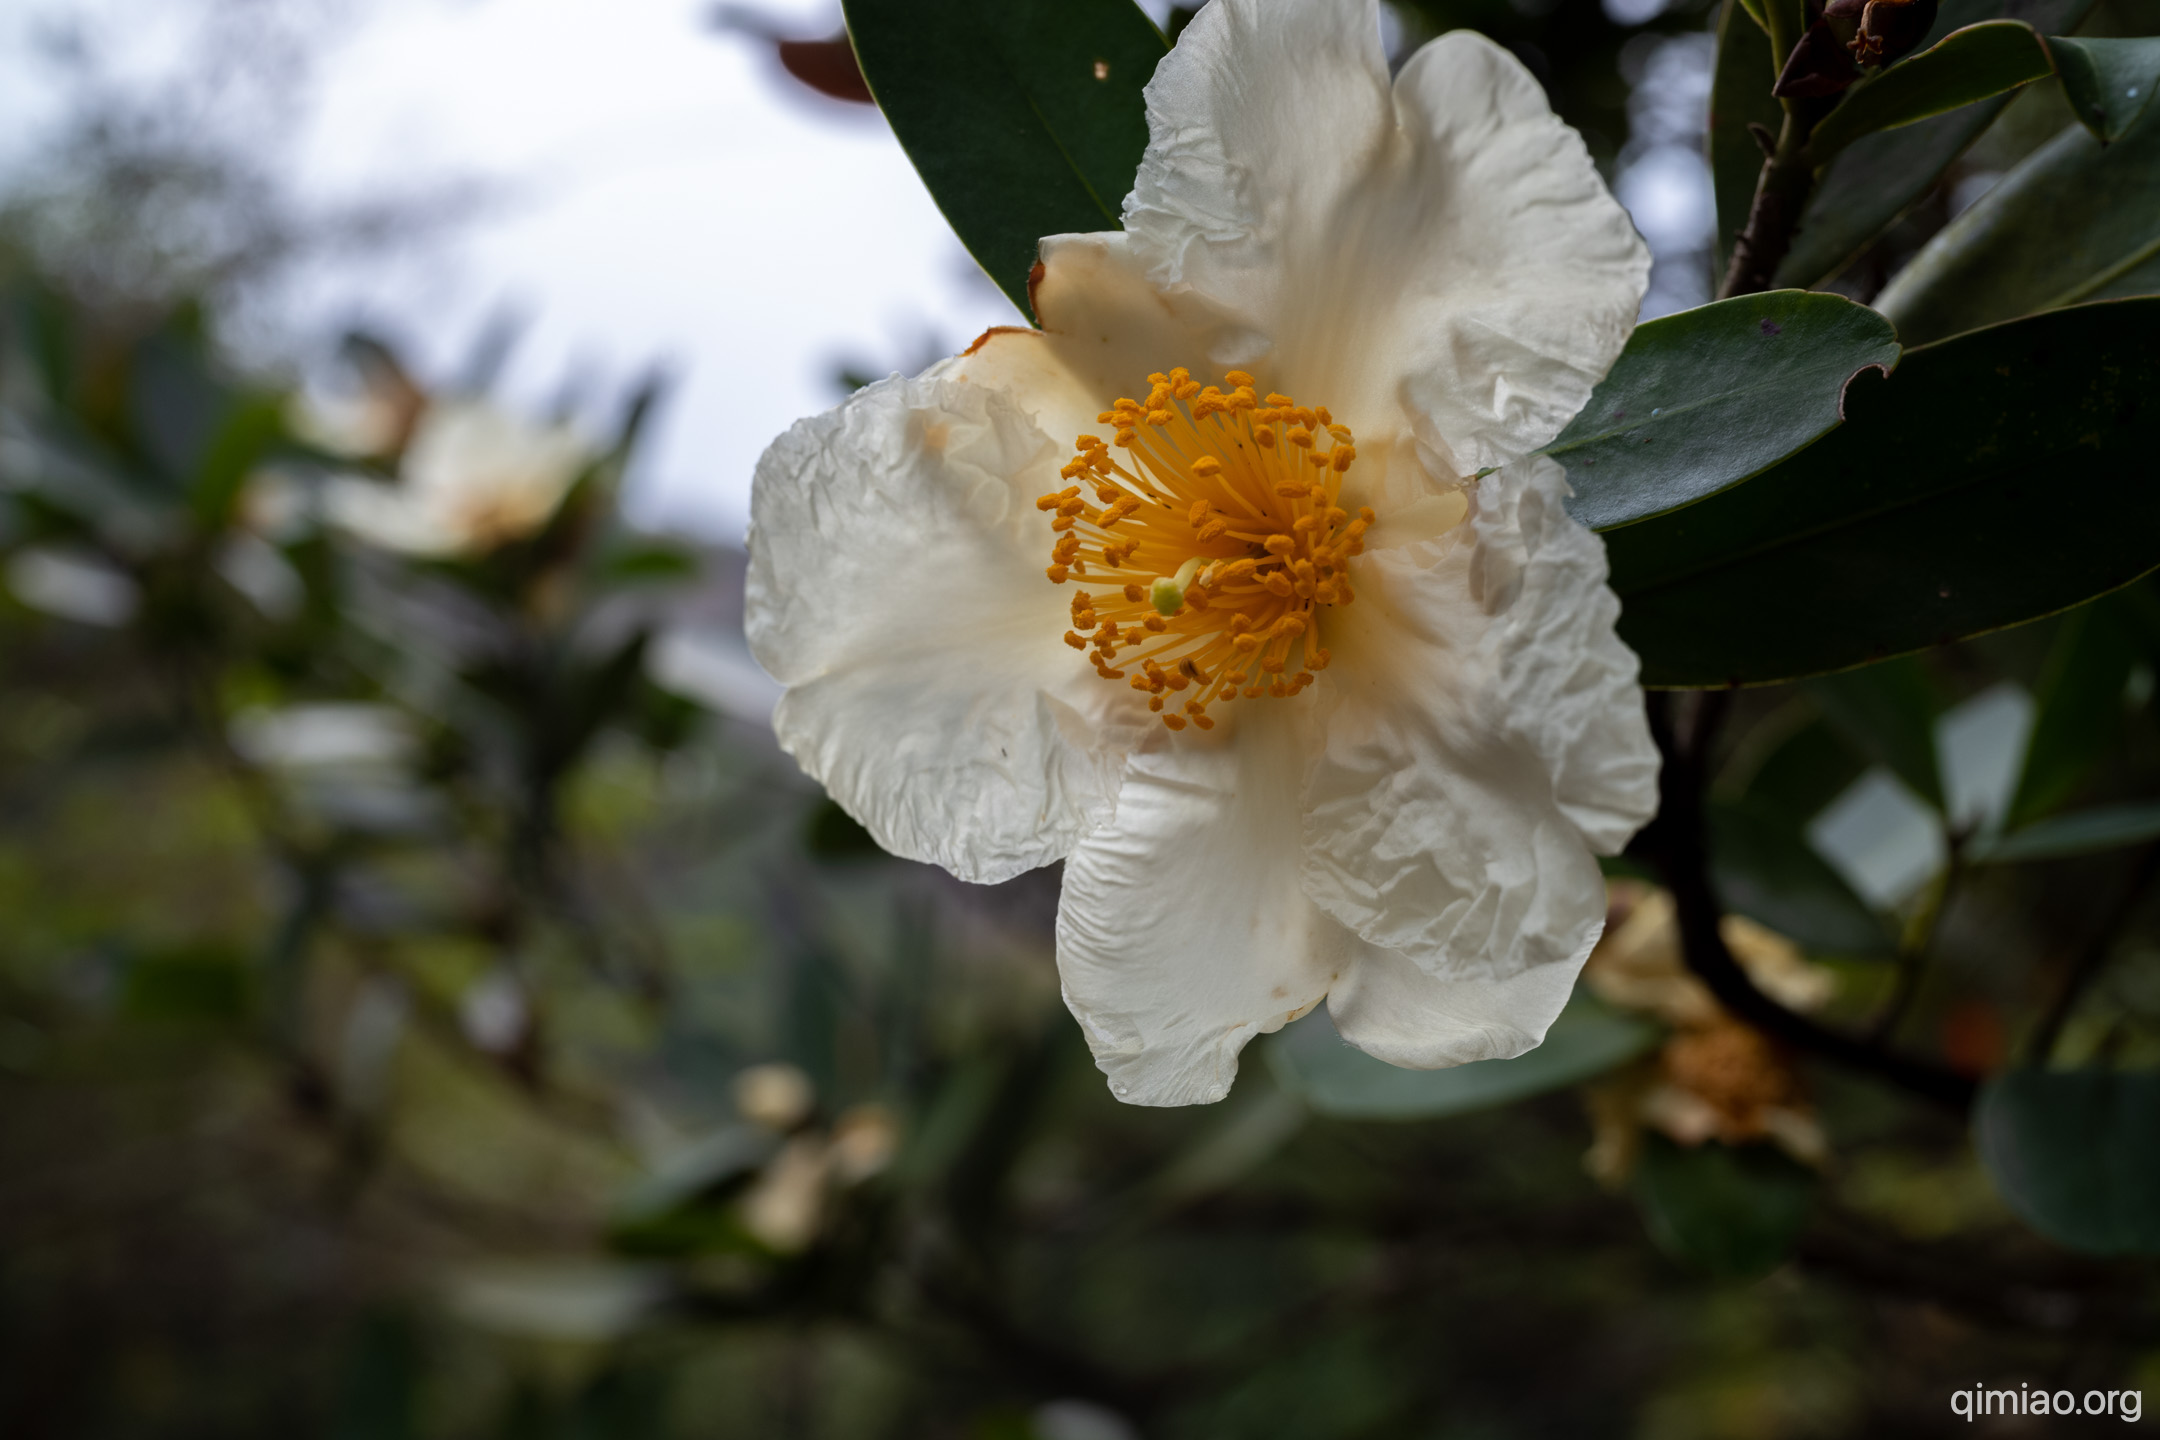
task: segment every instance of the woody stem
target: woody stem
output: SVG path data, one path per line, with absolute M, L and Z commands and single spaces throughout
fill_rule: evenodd
M 1774 287 L 1777 270 L 1788 252 L 1814 187 L 1814 171 L 1805 151 L 1812 124 L 1806 106 L 1787 99 L 1780 133 L 1762 168 L 1746 224 L 1737 238 L 1726 275 L 1718 293 L 1721 299 L 1767 291 Z
M 1721 933 L 1722 908 L 1711 878 L 1704 809 L 1710 743 L 1729 696 L 1720 691 L 1704 695 L 1689 736 L 1678 733 L 1673 692 L 1653 691 L 1648 694 L 1650 726 L 1661 753 L 1661 802 L 1657 818 L 1638 836 L 1634 849 L 1657 867 L 1674 898 L 1685 963 L 1728 1011 L 1772 1038 L 1856 1072 L 1867 1074 L 1963 1115 L 1970 1110 L 1976 1087 L 1969 1078 L 1826 1027 L 1784 1006 L 1758 989 L 1730 952 Z

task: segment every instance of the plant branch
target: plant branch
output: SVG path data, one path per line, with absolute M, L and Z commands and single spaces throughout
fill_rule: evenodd
M 1954 891 L 1964 873 L 1964 854 L 1969 837 L 1962 829 L 1952 828 L 1946 836 L 1947 864 L 1940 881 L 1903 945 L 1897 959 L 1898 969 L 1893 992 L 1875 1022 L 1868 1029 L 1867 1042 L 1879 1048 L 1889 1045 L 1917 995 L 1929 962 L 1933 959 L 1936 936 Z
M 1814 170 L 1805 150 L 1812 124 L 1802 102 L 1787 100 L 1782 126 L 1761 170 L 1747 221 L 1736 239 L 1727 273 L 1717 295 L 1721 299 L 1763 292 L 1773 288 L 1777 270 L 1787 254 L 1814 187 Z
M 2146 846 L 2116 900 L 2074 960 L 2055 999 L 2035 1029 L 2027 1048 L 2027 1064 L 2044 1067 L 2051 1055 L 2068 1020 L 2086 989 L 2104 966 L 2123 927 L 2129 922 L 2160 867 L 2160 844 Z
M 1705 758 L 1718 710 L 1705 708 L 1687 744 L 1681 744 L 1674 727 L 1670 692 L 1651 692 L 1648 697 L 1651 726 L 1663 758 L 1660 813 L 1639 839 L 1640 846 L 1658 868 L 1674 897 L 1684 957 L 1689 967 L 1727 1010 L 1772 1038 L 1886 1082 L 1961 1114 L 1971 1108 L 1975 1082 L 1950 1070 L 1891 1052 L 1821 1025 L 1781 1005 L 1757 989 L 1726 946 L 1720 930 L 1722 911 L 1710 878 L 1703 800 L 1706 787 Z

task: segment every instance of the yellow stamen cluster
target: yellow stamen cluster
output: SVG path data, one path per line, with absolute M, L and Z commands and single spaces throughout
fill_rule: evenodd
M 1099 674 L 1150 694 L 1149 705 L 1172 730 L 1215 725 L 1205 711 L 1211 703 L 1299 694 L 1330 661 L 1321 641 L 1322 610 L 1353 601 L 1346 562 L 1360 552 L 1374 512 L 1349 513 L 1336 502 L 1356 455 L 1352 434 L 1322 407 L 1303 407 L 1288 395 L 1257 396 L 1251 375 L 1228 371 L 1228 390 L 1199 384 L 1182 368 L 1151 375 L 1146 401 L 1121 399 L 1097 421 L 1115 428 L 1111 442 L 1083 434 L 1060 476 L 1073 484 L 1037 500 L 1056 534 L 1047 578 L 1061 584 L 1076 579 L 1109 587 L 1075 592 L 1065 643 L 1088 654 Z

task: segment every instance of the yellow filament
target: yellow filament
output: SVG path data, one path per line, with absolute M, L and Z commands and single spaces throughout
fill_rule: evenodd
M 1103 678 L 1126 680 L 1172 730 L 1212 728 L 1211 703 L 1297 695 L 1329 661 L 1320 639 L 1324 611 L 1353 600 L 1347 569 L 1375 515 L 1367 508 L 1352 514 L 1338 504 L 1344 479 L 1357 458 L 1352 434 L 1323 407 L 1304 407 L 1285 394 L 1257 395 L 1250 374 L 1228 371 L 1225 388 L 1200 385 L 1183 367 L 1149 376 L 1145 399 L 1121 399 L 1097 418 L 1114 436 L 1081 435 L 1061 475 L 1067 487 L 1039 498 L 1038 509 L 1050 512 L 1054 541 L 1046 574 L 1053 583 L 1087 582 L 1094 560 L 1120 573 L 1106 589 L 1076 592 L 1065 643 L 1085 652 Z M 1165 709 L 1165 695 L 1181 696 L 1177 709 Z

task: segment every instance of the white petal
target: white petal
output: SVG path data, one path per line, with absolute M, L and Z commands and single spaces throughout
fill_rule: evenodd
M 755 658 L 787 688 L 773 717 L 780 744 L 891 852 L 989 883 L 1056 859 L 1113 812 L 1122 759 L 1145 719 L 1130 691 L 1101 680 L 1063 639 L 1072 590 L 1044 577 L 1051 533 L 1033 498 L 1061 485 L 1056 472 L 1065 455 L 1006 394 L 948 380 L 894 378 L 866 388 L 837 410 L 800 422 L 775 442 L 758 464 L 753 494 L 746 627 Z
M 1252 347 L 1248 367 L 1309 403 L 1328 403 L 1367 442 L 1409 427 L 1425 450 L 1428 469 L 1444 478 L 1511 461 L 1549 441 L 1582 406 L 1629 336 L 1648 276 L 1649 254 L 1573 131 L 1551 114 L 1540 87 L 1516 59 L 1478 35 L 1456 31 L 1422 48 L 1389 90 L 1378 46 L 1374 0 L 1320 0 L 1290 7 L 1258 0 L 1215 0 L 1192 22 L 1147 89 L 1151 138 L 1125 211 L 1126 226 L 1158 287 L 1192 292 L 1273 345 Z
M 1474 525 L 1481 549 L 1494 569 L 1506 568 L 1519 577 L 1502 635 L 1504 707 L 1549 768 L 1557 803 L 1598 855 L 1616 855 L 1657 810 L 1659 759 L 1647 725 L 1637 657 L 1616 635 L 1619 602 L 1606 583 L 1608 572 L 1604 542 L 1566 514 L 1563 501 L 1571 493 L 1559 464 L 1537 457 L 1489 478 L 1480 491 Z
M 1150 137 L 1123 213 L 1125 228 L 1159 288 L 1185 287 L 1248 318 L 1267 332 L 1296 284 L 1337 288 L 1320 246 L 1362 177 L 1385 163 L 1395 123 L 1375 0 L 1315 0 L 1291 5 L 1259 0 L 1216 0 L 1194 17 L 1144 89 Z
M 1317 693 L 1325 742 L 1307 787 L 1305 885 L 1313 900 L 1367 941 L 1404 952 L 1435 976 L 1500 979 L 1579 956 L 1602 922 L 1605 891 L 1590 847 L 1616 848 L 1654 809 L 1656 765 L 1631 656 L 1612 633 L 1618 605 L 1603 585 L 1602 546 L 1560 511 L 1565 482 L 1553 462 L 1537 459 L 1481 481 L 1471 523 L 1440 539 L 1368 552 L 1354 564 L 1357 599 L 1326 622 L 1333 660 Z
M 1342 978 L 1329 990 L 1328 1011 L 1343 1039 L 1381 1060 L 1412 1069 L 1438 1069 L 1490 1059 L 1512 1058 L 1538 1046 L 1569 998 L 1576 978 L 1598 934 L 1593 931 L 1578 953 L 1562 961 L 1538 965 L 1502 979 L 1472 976 L 1434 977 L 1403 953 L 1361 944 Z
M 1309 902 L 1298 888 L 1298 780 L 1306 738 L 1296 702 L 1260 699 L 1204 737 L 1194 731 L 1132 755 L 1114 821 L 1082 841 L 1067 861 L 1058 924 L 1058 960 L 1064 994 L 1116 1096 L 1131 1103 L 1158 1105 L 1210 1103 L 1226 1095 L 1236 1074 L 1238 1052 L 1253 1036 L 1275 1030 L 1319 1000 L 1339 970 L 1350 937 Z
M 1218 350 L 1235 347 L 1220 337 L 1221 321 L 1191 299 L 1163 295 L 1149 281 L 1124 233 L 1046 236 L 1040 243 L 1041 268 L 1031 289 L 1042 330 L 1003 326 L 986 333 L 963 355 L 938 368 L 937 373 L 1010 392 L 1059 444 L 1069 444 L 1077 433 L 1102 431 L 1096 416 L 1120 397 L 1141 397 L 1148 391 L 1147 375 L 1182 365 L 1206 376 Z

